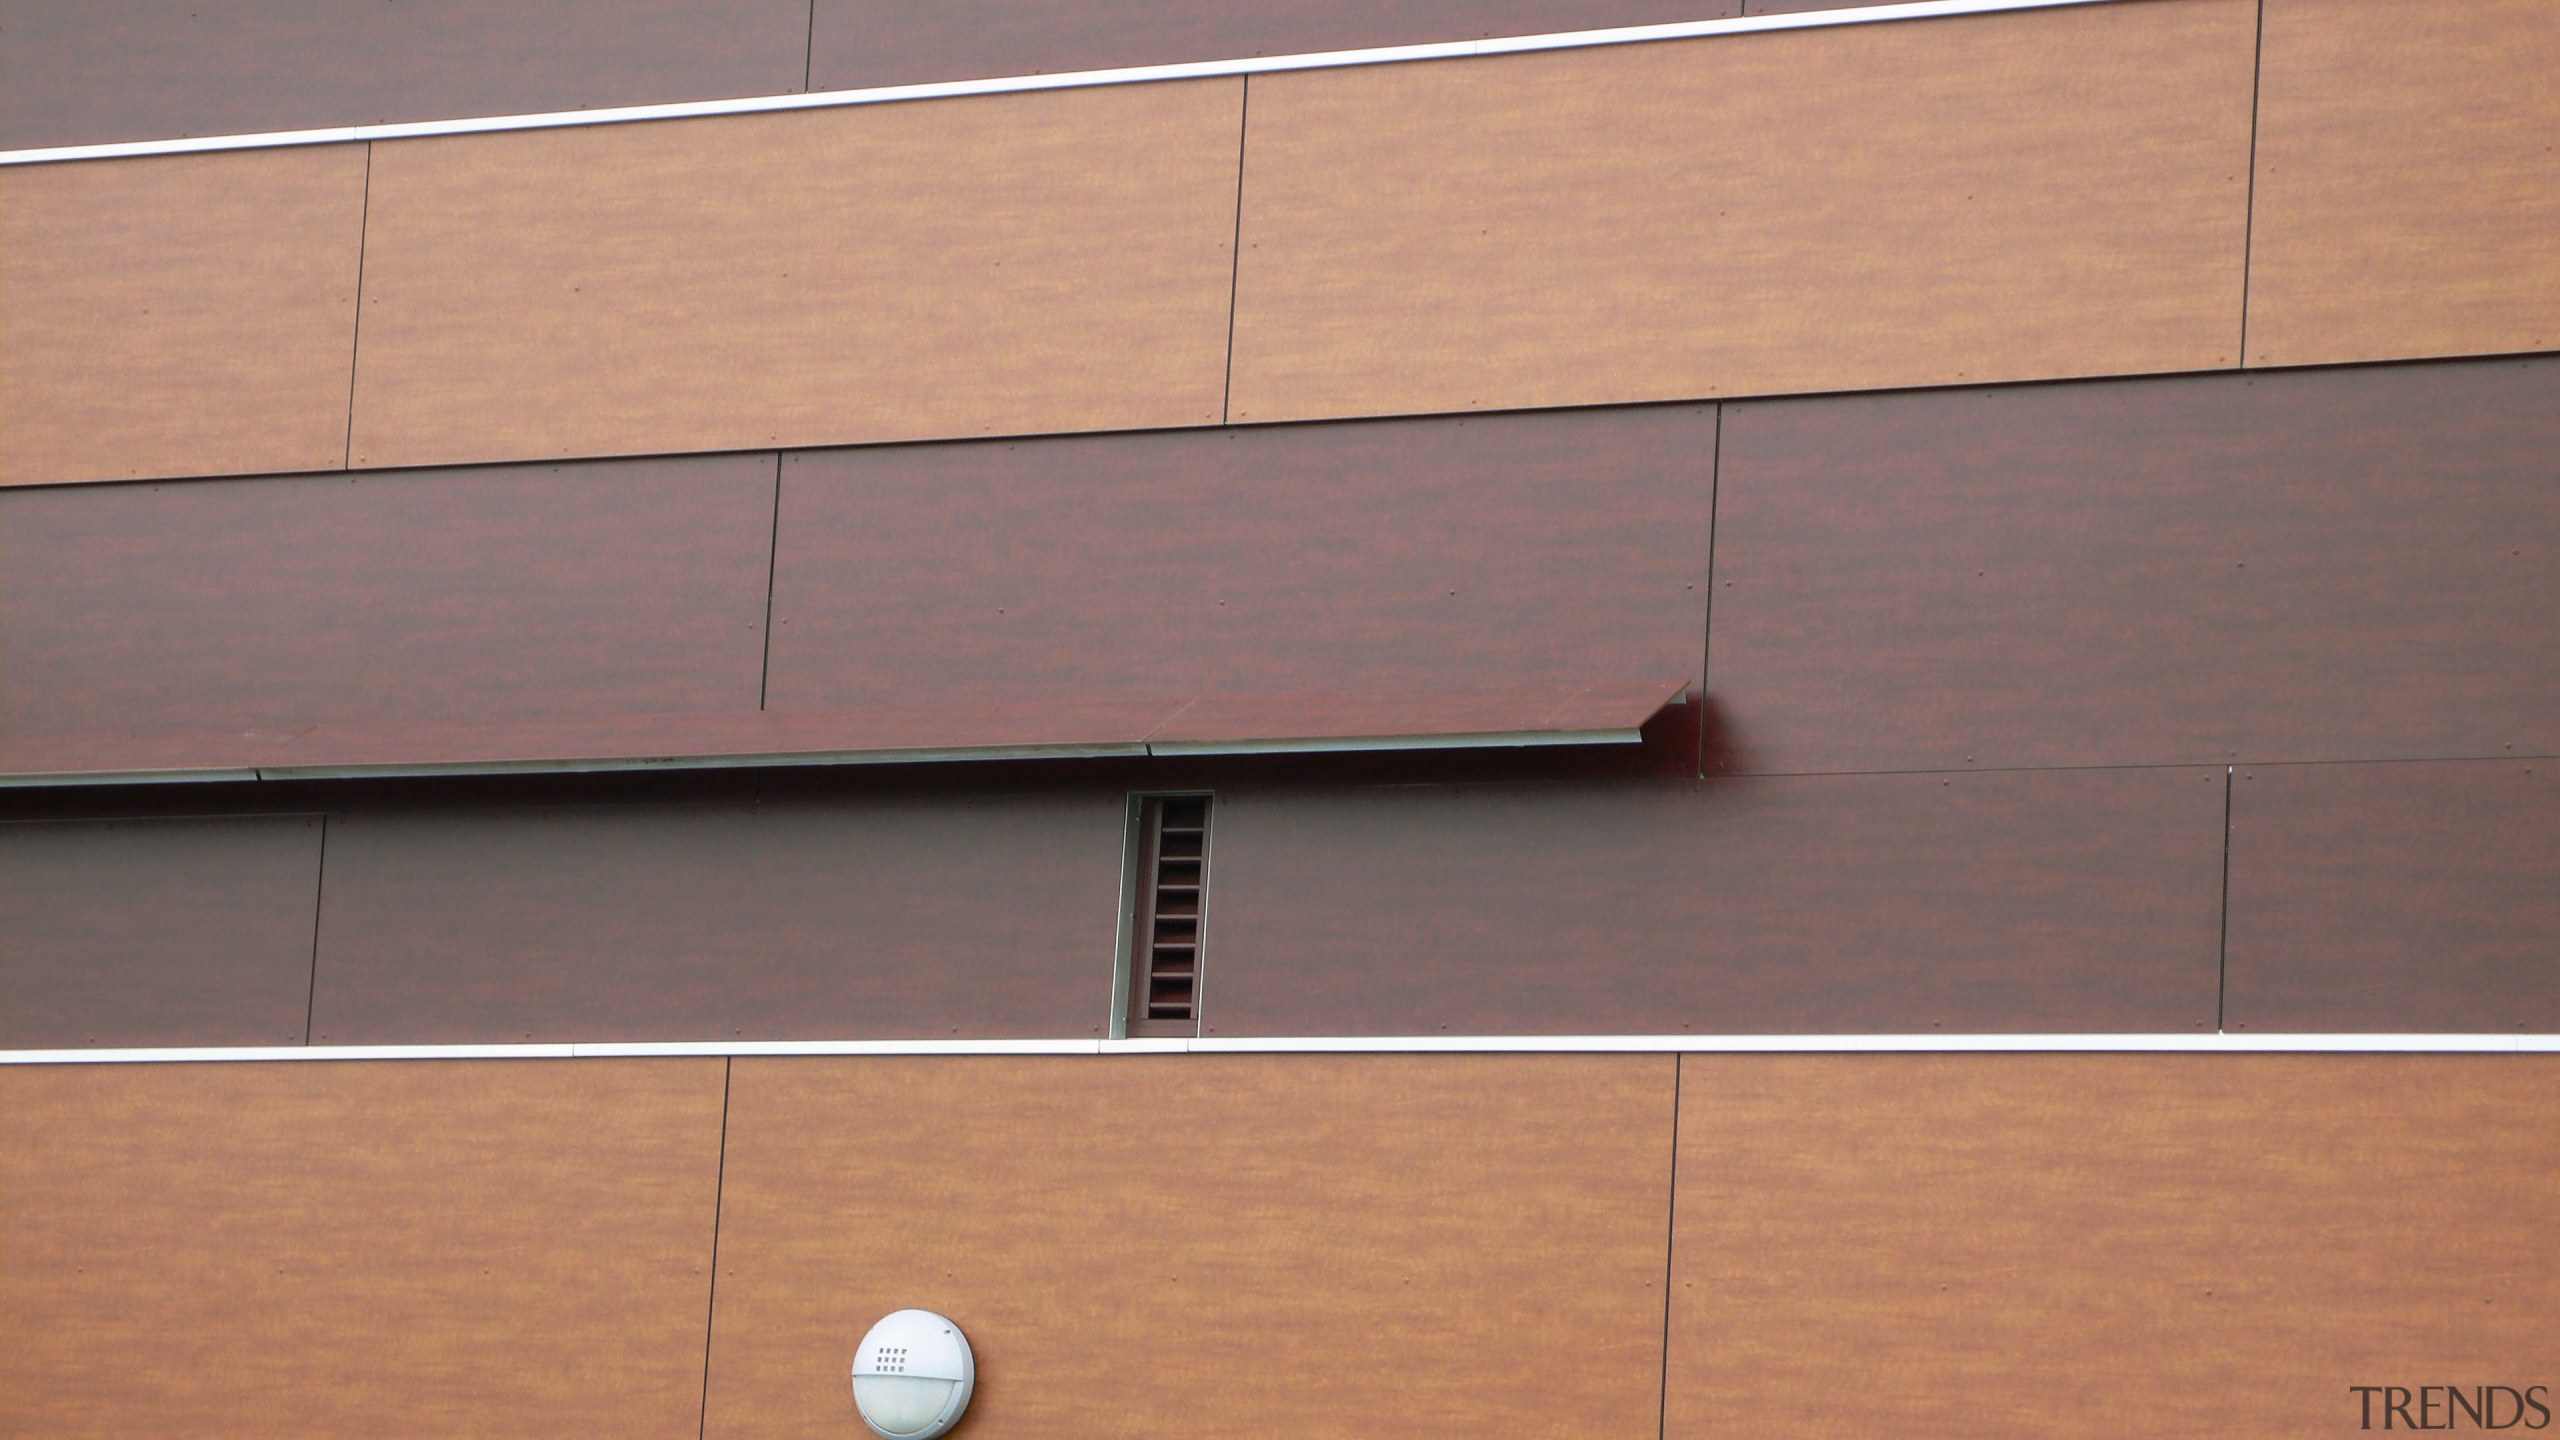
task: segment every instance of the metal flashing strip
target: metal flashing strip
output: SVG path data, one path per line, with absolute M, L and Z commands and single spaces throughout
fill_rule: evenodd
M 27 772 L 0 774 L 0 789 L 78 786 L 145 785 L 224 782 L 253 782 L 265 777 L 254 767 L 209 767 L 204 769 L 138 770 L 85 772 Z
M 1110 701 L 1103 716 L 1047 723 L 1021 718 L 961 730 L 979 740 L 933 744 L 951 717 L 933 710 L 921 726 L 914 712 L 723 713 L 706 716 L 612 716 L 567 726 L 538 721 L 369 731 L 364 725 L 303 725 L 300 729 L 125 738 L 122 769 L 70 768 L 97 761 L 98 745 L 53 738 L 0 746 L 0 763 L 26 767 L 0 775 L 0 788 L 211 781 L 302 781 L 709 769 L 1129 758 L 1159 756 L 1469 749 L 1642 743 L 1642 726 L 1687 694 L 1687 683 L 1609 681 L 1406 693 L 1252 693 Z M 173 766 L 168 757 L 191 750 L 209 759 L 201 770 Z
M 2114 3 L 2137 0 L 1916 0 L 1906 3 L 1510 37 L 961 81 L 948 81 L 836 91 L 462 119 L 346 126 L 287 131 L 0 151 L 1 166 L 629 123 L 1155 82 L 1472 57 Z
M 1354 752 L 1491 748 L 1642 743 L 1640 729 L 1614 729 L 1484 733 L 1226 741 L 1149 741 L 1145 749 L 1154 757 Z
M 1153 741 L 804 752 L 787 751 L 585 759 L 547 759 L 211 768 L 194 770 L 27 772 L 0 774 L 0 789 L 222 782 L 486 777 L 507 775 L 919 764 L 1008 761 L 1511 748 L 1641 743 L 1639 729 L 1610 729 L 1230 741 Z
M 471 761 L 365 765 L 262 766 L 256 774 L 261 780 L 328 780 L 746 768 L 789 766 L 827 766 L 1140 757 L 1149 752 L 1138 742 L 1098 742 L 1094 743 L 795 752 L 791 751 L 589 759 Z
M 293 765 L 169 770 L 24 772 L 0 774 L 0 789 L 225 782 L 489 777 L 494 776 L 812 766 L 834 766 L 1143 757 L 1150 752 L 1142 742 L 1103 742 L 1046 746 L 1032 745 L 805 752 L 782 751 L 749 753 L 567 759 L 504 760 L 297 766 Z
M 2223 1033 L 1841 1034 L 1743 1035 L 1277 1037 L 1210 1039 L 1051 1040 L 1047 1039 L 644 1042 L 37 1049 L 0 1050 L 0 1065 L 595 1058 L 851 1056 L 879 1057 L 1293 1053 L 1299 1054 L 1552 1053 L 1812 1054 L 2169 1053 L 2224 1054 L 2560 1054 L 2560 1034 L 2418 1033 Z

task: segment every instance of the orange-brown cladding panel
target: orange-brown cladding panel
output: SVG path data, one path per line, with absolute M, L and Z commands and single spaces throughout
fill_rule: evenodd
M 2547 0 L 2470 0 L 2458 5 L 2408 5 L 2396 0 L 2266 0 L 2249 297 L 2248 364 L 2292 365 L 2560 348 L 2560 45 L 2560 17 Z
M 344 460 L 365 188 L 365 147 L 346 145 L 7 168 L 0 171 L 0 319 L 0 483 L 17 484 L 340 468 Z
M 723 1061 L 710 1060 L 15 1067 L 0 1072 L 7 1127 L 5 1306 L 0 1315 L 0 1431 L 52 1437 L 563 1435 L 690 1437 L 697 1431 L 722 1109 Z
M 2255 7 L 2249 0 L 2156 1 L 1400 66 L 1254 76 L 1250 88 L 1231 414 L 1238 421 L 1699 397 L 2211 368 L 2238 362 Z
M 1728 1434 L 1970 1438 L 1991 1435 L 2326 1436 L 2358 1432 L 2356 1385 L 2547 1384 L 2560 1298 L 2548 1275 L 2560 1232 L 2560 1056 L 1897 1056 L 1685 1057 L 1665 1434 L 1677 1440 Z
M 357 467 L 1205 424 L 1221 419 L 1242 82 L 1223 80 L 384 143 L 374 161 L 351 463 Z
M 2560 1306 L 2544 1272 L 2560 1240 L 2560 1059 L 2521 1056 L 1691 1055 L 1678 1062 L 1677 1218 L 1670 1212 L 1674 1073 L 1669 1056 L 752 1059 L 736 1062 L 722 1168 L 722 1069 L 714 1060 L 14 1068 L 0 1072 L 8 1132 L 0 1425 L 41 1435 L 683 1433 L 703 1418 L 703 1333 L 715 1191 L 722 1237 L 706 1433 L 840 1436 L 852 1424 L 843 1372 L 861 1329 L 900 1304 L 942 1309 L 968 1328 L 984 1366 L 972 1434 L 1651 1434 L 1667 1389 L 1667 1435 L 2328 1434 L 2356 1429 L 2354 1384 L 2540 1384 Z
M 982 1370 L 966 1432 L 977 1440 L 1024 1436 L 1656 1436 L 1674 1069 L 1667 1056 L 1410 1056 L 739 1060 L 730 1116 L 707 1435 L 840 1437 L 852 1433 L 846 1367 L 865 1326 L 901 1305 L 939 1309 L 967 1330 Z

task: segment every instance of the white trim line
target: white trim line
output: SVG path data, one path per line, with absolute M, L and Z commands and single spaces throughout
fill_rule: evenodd
M 2111 3 L 2128 0 L 1917 0 L 1907 3 L 1512 37 L 848 90 L 503 116 L 0 151 L 1 166 L 629 123 L 1091 87 L 1508 54 Z
M 0 1064 L 75 1064 L 679 1057 L 1081 1055 L 1287 1053 L 1667 1053 L 1706 1054 L 2123 1053 L 2267 1054 L 2272 1053 L 2413 1053 L 2560 1054 L 2560 1034 L 2323 1033 L 2305 1034 L 2133 1033 L 1934 1034 L 1300 1037 L 1102 1040 L 1035 1039 L 525 1043 L 521 1044 L 277 1046 L 0 1050 Z

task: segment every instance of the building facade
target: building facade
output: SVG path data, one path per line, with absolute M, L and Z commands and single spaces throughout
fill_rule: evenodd
M 2292 1435 L 2547 1426 L 2560 1348 L 2560 7 L 2534 0 L 1963 0 L 1861 9 L 1768 0 L 1005 7 L 983 0 L 2 2 L 0 106 L 0 1424 L 10 1435 L 859 1435 L 846 1369 L 871 1322 L 910 1305 L 957 1319 L 980 1365 L 964 1435 Z

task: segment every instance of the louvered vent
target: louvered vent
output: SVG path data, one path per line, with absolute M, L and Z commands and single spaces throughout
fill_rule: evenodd
M 1198 1033 L 1203 928 L 1211 797 L 1196 794 L 1143 797 L 1141 803 L 1125 1033 L 1131 1036 L 1189 1036 Z

